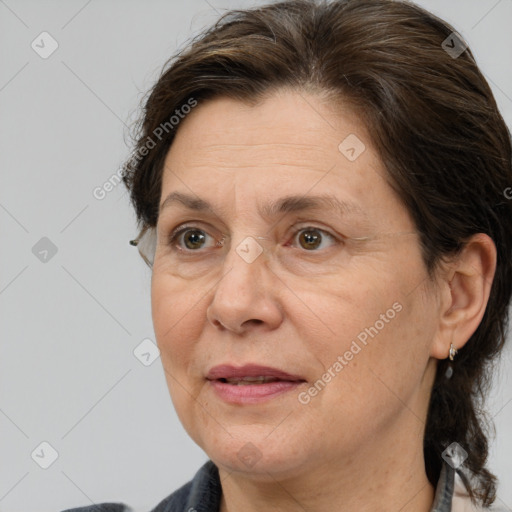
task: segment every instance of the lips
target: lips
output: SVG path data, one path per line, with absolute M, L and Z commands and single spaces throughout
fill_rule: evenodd
M 211 388 L 219 398 L 231 406 L 252 405 L 262 404 L 286 395 L 290 396 L 290 392 L 303 385 L 305 379 L 298 375 L 294 375 L 275 368 L 253 364 L 248 364 L 241 367 L 226 365 L 215 366 L 208 372 L 207 379 Z
M 208 373 L 206 378 L 209 380 L 218 380 L 225 383 L 242 385 L 246 384 L 262 384 L 270 382 L 284 381 L 291 382 L 305 382 L 304 378 L 298 375 L 294 375 L 272 367 L 253 364 L 247 364 L 241 367 L 237 367 L 230 365 L 221 365 L 213 367 Z

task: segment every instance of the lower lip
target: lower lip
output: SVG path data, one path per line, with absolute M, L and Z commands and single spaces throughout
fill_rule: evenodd
M 216 380 L 211 380 L 210 383 L 218 396 L 227 402 L 239 404 L 258 403 L 271 399 L 297 388 L 302 382 L 280 381 L 258 384 L 239 385 L 226 383 Z

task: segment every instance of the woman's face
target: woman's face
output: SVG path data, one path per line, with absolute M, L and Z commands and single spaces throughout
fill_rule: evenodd
M 281 90 L 254 107 L 231 99 L 219 98 L 200 104 L 182 121 L 165 163 L 158 226 L 158 242 L 152 280 L 152 312 L 156 336 L 173 404 L 187 432 L 218 466 L 266 478 L 267 473 L 292 476 L 332 461 L 354 461 L 358 457 L 389 457 L 386 446 L 407 450 L 421 446 L 426 411 L 435 368 L 431 354 L 436 332 L 437 296 L 427 276 L 413 222 L 385 179 L 386 173 L 364 127 L 349 109 L 332 110 L 315 95 Z M 238 368 L 248 364 L 269 367 L 293 375 L 299 381 L 238 385 L 207 378 L 214 367 L 228 365 Z M 299 199 L 286 201 L 271 211 L 265 207 L 292 196 Z M 170 199 L 162 206 L 173 192 L 182 194 L 191 200 Z M 172 240 L 171 233 L 178 228 L 180 234 Z M 332 201 L 317 202 L 328 195 Z

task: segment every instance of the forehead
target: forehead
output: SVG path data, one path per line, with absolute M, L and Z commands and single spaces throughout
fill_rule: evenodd
M 222 181 L 233 179 L 233 174 L 239 170 L 237 180 L 244 178 L 249 181 L 254 178 L 268 180 L 279 176 L 290 185 L 303 179 L 317 181 L 321 175 L 344 173 L 349 177 L 361 172 L 361 163 L 347 158 L 339 149 L 347 150 L 345 140 L 353 141 L 348 145 L 354 145 L 369 169 L 382 166 L 372 149 L 370 139 L 364 126 L 348 107 L 330 105 L 323 102 L 318 97 L 295 91 L 280 90 L 253 106 L 231 98 L 221 97 L 200 102 L 180 123 L 174 140 L 165 160 L 163 180 L 164 186 L 186 170 L 189 179 L 198 177 L 206 183 L 210 178 L 219 187 Z M 330 171 L 336 167 L 336 173 Z
M 258 154 L 263 159 L 285 152 L 296 160 L 312 160 L 323 157 L 337 157 L 339 152 L 338 146 L 349 134 L 354 134 L 368 146 L 371 142 L 364 125 L 347 105 L 325 103 L 320 97 L 297 91 L 279 90 L 261 100 L 255 106 L 227 97 L 219 97 L 201 102 L 179 124 L 173 145 L 182 157 L 192 158 L 195 151 L 201 150 L 201 154 L 215 155 L 228 151 L 232 158 L 249 158 Z M 182 148 L 181 139 L 186 139 L 186 148 Z
M 374 209 L 376 216 L 388 213 L 397 199 L 386 180 L 386 170 L 373 148 L 365 126 L 350 109 L 327 104 L 317 97 L 296 92 L 286 91 L 271 96 L 254 106 L 229 98 L 215 98 L 197 106 L 180 124 L 174 141 L 166 157 L 160 202 L 162 206 L 169 194 L 178 192 L 202 198 L 222 209 L 224 204 L 229 204 L 225 211 L 256 209 L 260 215 L 265 209 L 264 204 L 270 204 L 287 195 L 299 196 L 332 194 L 344 203 L 354 205 L 353 211 Z M 355 158 L 349 158 L 345 152 L 347 139 L 356 153 Z

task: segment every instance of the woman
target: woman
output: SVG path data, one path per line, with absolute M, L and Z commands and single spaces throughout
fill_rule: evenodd
M 412 4 L 387 0 L 343 0 L 324 2 L 293 0 L 251 10 L 230 12 L 169 63 L 146 101 L 135 153 L 127 164 L 125 177 L 142 233 L 134 243 L 152 269 L 152 318 L 171 397 L 184 428 L 210 459 L 189 482 L 159 503 L 153 511 L 279 511 L 362 510 L 432 512 L 487 509 L 496 500 L 497 480 L 487 467 L 488 441 L 478 404 L 488 391 L 490 364 L 503 348 L 512 280 L 512 202 L 504 193 L 512 184 L 511 138 L 490 90 L 465 43 L 448 24 Z M 123 505 L 104 504 L 74 510 L 125 510 Z

